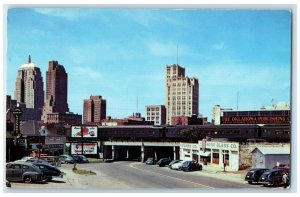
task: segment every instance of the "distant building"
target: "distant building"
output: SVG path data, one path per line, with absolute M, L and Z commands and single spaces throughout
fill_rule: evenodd
M 24 110 L 25 112 L 25 108 L 29 110 L 26 110 L 26 117 L 24 114 L 23 118 L 27 120 L 37 120 L 37 121 L 41 120 L 42 109 L 44 100 L 43 80 L 40 69 L 37 65 L 32 62 L 31 63 L 31 58 L 29 55 L 29 58 L 28 63 L 23 64 L 19 69 L 18 72 L 15 85 L 14 96 L 15 100 L 19 103 L 24 104 Z
M 146 121 L 153 121 L 154 123 L 154 125 L 165 125 L 166 123 L 166 109 L 164 105 L 149 105 L 151 106 L 146 106 Z
M 190 117 L 188 116 L 176 116 L 172 117 L 171 121 L 171 125 L 203 125 L 207 122 L 207 118 L 200 118 L 195 115 L 194 115 Z
M 82 124 L 82 115 L 75 114 L 71 113 L 61 113 L 55 112 L 53 113 L 49 113 L 47 114 L 47 118 L 46 122 L 49 124 L 54 123 L 61 123 L 65 125 L 78 125 Z
M 194 78 L 190 78 L 185 75 L 185 69 L 179 66 L 174 64 L 174 65 L 166 67 L 166 102 L 167 120 L 167 124 L 171 124 L 171 118 L 177 116 L 187 116 L 198 115 L 199 101 L 199 88 L 198 79 L 193 77 Z
M 224 109 L 219 106 L 220 105 L 215 105 L 213 109 L 212 121 L 214 125 L 227 124 L 289 124 L 290 122 L 290 106 L 286 104 L 281 102 L 276 105 L 274 105 L 270 108 L 266 108 L 264 107 L 259 110 L 240 110 Z
M 90 123 L 94 122 L 97 123 L 97 122 L 100 123 L 102 119 L 105 119 L 106 117 L 106 100 L 101 97 L 103 96 L 90 96 L 90 99 L 86 99 L 84 100 L 83 113 L 83 123 L 85 124 L 89 122 Z
M 138 113 L 133 114 L 133 115 L 123 119 L 111 119 L 111 117 L 108 117 L 108 118 L 101 121 L 101 125 L 104 126 L 122 126 L 143 125 L 154 125 L 154 122 L 150 121 L 146 121 L 144 117 L 143 116 L 142 118 L 140 113 Z
M 56 61 L 50 61 L 49 63 L 48 70 L 46 73 L 46 98 L 45 103 L 43 108 L 42 121 L 46 123 L 47 121 L 47 114 L 54 113 L 64 113 L 69 112 L 68 103 L 67 104 L 68 80 L 68 75 L 65 70 L 65 68 Z

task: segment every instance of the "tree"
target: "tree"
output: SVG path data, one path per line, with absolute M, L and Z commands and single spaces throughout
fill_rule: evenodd
M 197 142 L 198 138 L 197 135 L 197 129 L 194 127 L 190 128 L 182 129 L 180 132 L 180 134 L 187 138 L 189 141 L 190 142 Z

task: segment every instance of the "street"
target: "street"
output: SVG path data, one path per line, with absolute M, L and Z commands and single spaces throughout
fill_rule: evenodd
M 63 164 L 60 169 L 67 174 L 62 178 L 55 178 L 49 182 L 33 183 L 27 184 L 18 182 L 11 182 L 12 187 L 9 190 L 17 188 L 18 189 L 48 189 L 50 192 L 59 189 L 80 189 L 89 189 L 105 191 L 114 189 L 112 191 L 124 190 L 129 191 L 135 189 L 141 191 L 175 189 L 181 189 L 187 192 L 192 191 L 194 192 L 198 190 L 200 192 L 216 189 L 230 191 L 227 189 L 247 189 L 247 191 L 254 189 L 271 189 L 263 187 L 260 185 L 249 185 L 241 178 L 232 178 L 228 175 L 224 174 L 214 174 L 209 172 L 204 169 L 201 171 L 187 172 L 171 170 L 167 167 L 159 167 L 156 165 L 148 165 L 138 162 L 131 162 L 121 161 L 123 162 L 103 163 L 97 163 L 77 164 L 78 169 L 90 170 L 96 173 L 96 175 L 80 175 L 72 172 L 73 164 Z

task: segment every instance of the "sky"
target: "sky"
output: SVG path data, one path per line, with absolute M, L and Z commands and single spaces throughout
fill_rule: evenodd
M 68 102 L 70 111 L 79 114 L 83 114 L 83 100 L 88 98 L 92 95 L 100 95 L 107 100 L 107 115 L 116 118 L 125 118 L 135 112 L 140 112 L 145 116 L 145 105 L 164 105 L 166 100 L 165 91 L 165 75 L 166 65 L 176 64 L 178 59 L 178 64 L 185 68 L 185 72 L 188 77 L 196 77 L 199 81 L 199 113 L 211 120 L 213 105 L 220 105 L 224 108 L 230 108 L 244 110 L 253 110 L 282 101 L 290 104 L 291 58 L 291 13 L 287 10 L 209 10 L 139 9 L 37 8 L 14 8 L 8 10 L 7 21 L 6 89 L 8 95 L 13 95 L 18 68 L 28 61 L 28 55 L 41 68 L 44 84 L 44 91 L 46 84 L 46 73 L 49 61 L 55 60 L 65 67 L 68 77 Z

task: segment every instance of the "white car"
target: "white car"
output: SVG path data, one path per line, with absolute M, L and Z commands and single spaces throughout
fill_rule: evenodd
M 181 161 L 179 162 L 178 162 L 174 164 L 172 164 L 170 168 L 174 170 L 181 170 L 182 167 L 184 162 L 186 161 Z

